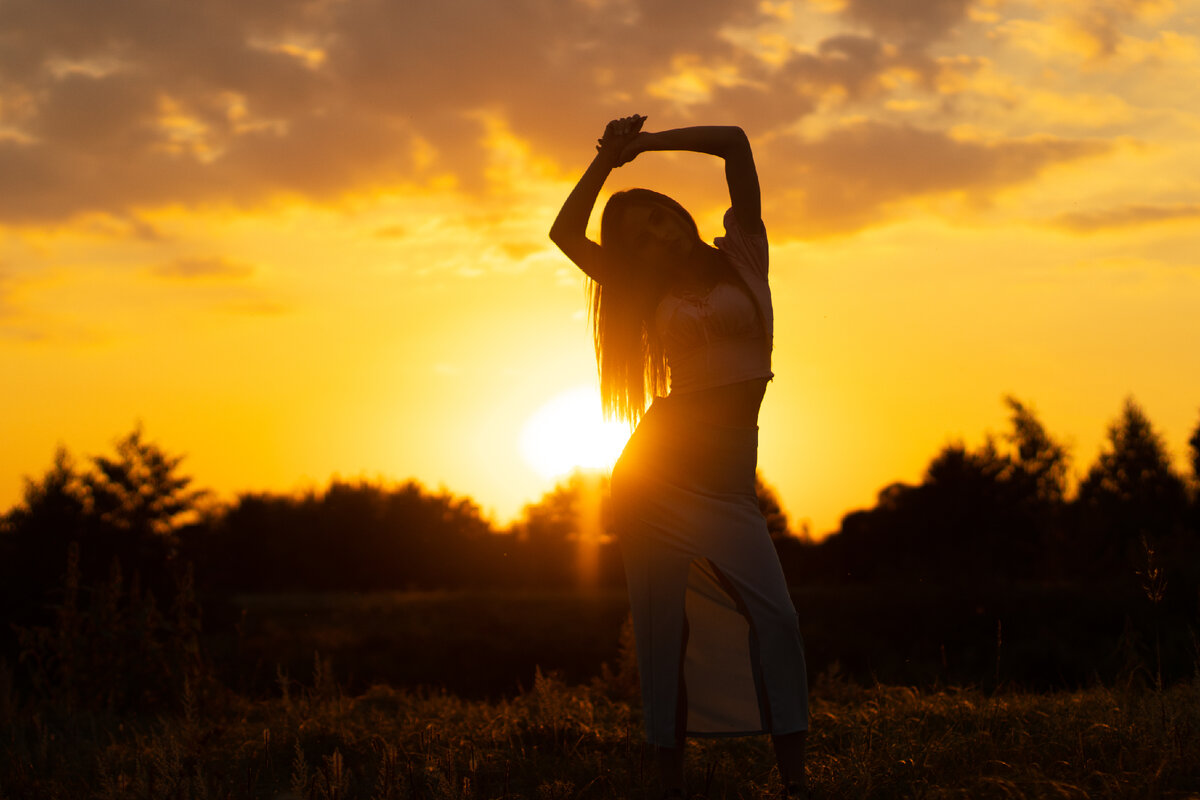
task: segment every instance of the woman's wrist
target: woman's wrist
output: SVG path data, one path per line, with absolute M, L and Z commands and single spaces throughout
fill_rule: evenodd
M 635 114 L 634 115 L 610 121 L 606 127 L 603 136 L 598 140 L 597 149 L 599 154 L 606 157 L 610 169 L 614 169 L 629 160 L 622 158 L 628 144 L 639 138 L 641 129 L 646 117 Z
M 593 160 L 593 165 L 598 165 L 611 171 L 616 168 L 621 148 L 610 145 L 603 145 L 598 147 Z

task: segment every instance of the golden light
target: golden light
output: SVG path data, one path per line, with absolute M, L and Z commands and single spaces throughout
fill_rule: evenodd
M 576 469 L 610 469 L 618 457 L 631 432 L 624 423 L 604 420 L 598 391 L 594 387 L 582 386 L 569 389 L 555 396 L 533 413 L 523 428 L 519 440 L 521 454 L 532 468 L 545 479 L 565 475 Z

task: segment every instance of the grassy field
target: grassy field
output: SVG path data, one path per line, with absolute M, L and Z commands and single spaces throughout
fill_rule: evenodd
M 159 619 L 146 650 L 147 606 L 116 596 L 41 639 L 41 657 L 16 666 L 0 661 L 0 800 L 52 798 L 245 798 L 287 800 L 574 800 L 657 797 L 650 755 L 643 741 L 634 661 L 623 593 L 532 592 L 250 596 L 207 605 L 202 647 L 192 638 L 199 619 Z M 1200 797 L 1200 653 L 1184 676 L 1158 679 L 1162 638 L 1152 619 L 1127 614 L 1099 635 L 1071 605 L 1055 623 L 1049 594 L 932 610 L 940 596 L 900 597 L 873 589 L 854 593 L 805 592 L 796 597 L 811 652 L 812 702 L 809 773 L 815 798 L 1171 798 Z M 689 781 L 697 797 L 766 799 L 780 789 L 767 739 L 696 740 L 689 745 Z M 1011 677 L 1037 662 L 1039 641 L 1103 652 L 1125 665 L 1114 680 L 1092 680 L 1060 691 L 1035 691 Z M 41 664 L 42 682 L 21 679 L 34 662 Z M 140 693 L 130 676 L 154 682 L 155 692 Z M 1101 621 L 1115 614 L 1099 601 L 1090 612 Z M 1039 608 L 1047 619 L 1040 628 L 1025 621 Z M 1072 619 L 1078 631 L 1074 641 L 1060 631 Z M 143 652 L 161 657 L 147 670 Z M 105 701 L 106 680 L 120 688 Z
M 571 798 L 651 798 L 657 796 L 636 706 L 623 698 L 621 676 L 577 686 L 539 674 L 530 689 L 507 700 L 470 702 L 453 695 L 375 686 L 353 697 L 343 693 L 319 663 L 304 686 L 285 680 L 275 698 L 252 701 L 218 689 L 185 692 L 179 714 L 126 718 L 91 713 L 60 716 L 49 710 L 24 717 L 0 700 L 4 758 L 0 778 L 0 798 L 298 798 L 386 800 L 395 798 L 567 800 Z M 1200 679 L 1164 690 L 1099 688 L 1068 693 L 984 693 L 970 688 L 927 691 L 892 686 L 859 687 L 827 674 L 814 682 L 809 772 L 815 798 L 1179 798 L 1200 796 Z M 693 791 L 707 798 L 766 798 L 779 790 L 767 740 L 759 738 L 696 741 L 689 745 L 689 778 Z
M 562 673 L 569 681 L 582 682 L 595 675 L 599 664 L 616 656 L 619 633 L 629 609 L 624 589 L 595 592 L 543 591 L 402 592 L 349 594 L 251 595 L 235 597 L 206 613 L 207 648 L 218 665 L 225 665 L 223 681 L 243 694 L 258 695 L 275 690 L 277 667 L 291 674 L 308 674 L 316 651 L 333 662 L 343 686 L 354 693 L 379 682 L 398 687 L 430 686 L 475 699 L 511 695 L 531 686 L 535 665 Z
M 347 691 L 360 692 L 376 682 L 397 686 L 435 686 L 470 699 L 497 698 L 531 687 L 535 666 L 559 672 L 570 682 L 584 682 L 596 674 L 600 663 L 616 658 L 620 628 L 629 611 L 624 588 L 589 592 L 553 590 L 340 594 L 250 595 L 227 599 L 205 609 L 206 644 L 225 684 L 248 696 L 262 696 L 275 689 L 277 665 L 290 674 L 307 674 L 315 650 L 332 660 Z M 1042 691 L 1127 682 L 1134 671 L 1162 672 L 1167 683 L 1191 678 L 1200 659 L 1196 637 L 1196 597 L 1166 618 L 1140 594 L 1072 587 L 972 588 L 968 591 L 913 585 L 900 587 L 872 586 L 798 587 L 793 590 L 811 675 L 834 669 L 863 684 L 1008 686 Z

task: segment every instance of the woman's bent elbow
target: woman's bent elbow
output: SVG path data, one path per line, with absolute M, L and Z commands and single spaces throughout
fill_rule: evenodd
M 750 142 L 748 137 L 744 130 L 739 126 L 726 126 L 726 134 L 728 145 L 733 148 L 750 150 Z

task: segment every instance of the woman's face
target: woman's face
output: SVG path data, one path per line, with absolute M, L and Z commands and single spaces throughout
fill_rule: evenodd
M 687 261 L 697 242 L 692 226 L 672 208 L 660 205 L 646 204 L 630 206 L 624 213 L 621 223 L 623 236 L 633 254 L 643 263 L 670 277 L 675 277 L 686 269 Z

